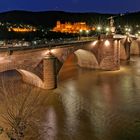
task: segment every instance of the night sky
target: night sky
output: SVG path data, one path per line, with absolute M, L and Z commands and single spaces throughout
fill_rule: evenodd
M 58 10 L 65 11 L 80 12 L 91 12 L 110 13 L 120 13 L 129 12 L 140 11 L 140 0 L 0 0 L 0 13 L 1 11 L 18 10 L 22 10 L 35 11 L 39 11 Z

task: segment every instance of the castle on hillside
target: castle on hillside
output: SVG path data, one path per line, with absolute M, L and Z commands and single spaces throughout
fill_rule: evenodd
M 88 31 L 93 30 L 93 29 L 89 27 L 86 23 L 87 22 L 78 22 L 71 24 L 73 23 L 67 22 L 66 21 L 63 25 L 60 21 L 57 21 L 56 26 L 57 27 L 54 27 L 52 31 L 56 32 L 67 33 L 79 33 L 81 31 Z

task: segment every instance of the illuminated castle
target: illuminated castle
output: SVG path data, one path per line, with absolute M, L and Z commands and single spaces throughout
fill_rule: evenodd
M 87 22 L 77 22 L 73 24 L 69 23 L 71 22 L 65 22 L 67 23 L 63 24 L 59 21 L 57 21 L 56 26 L 57 27 L 54 27 L 52 31 L 56 32 L 67 33 L 79 33 L 80 30 L 85 31 L 86 31 L 89 30 L 87 31 L 92 30 L 86 23 Z

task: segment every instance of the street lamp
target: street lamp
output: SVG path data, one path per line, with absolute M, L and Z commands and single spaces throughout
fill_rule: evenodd
M 83 30 L 81 28 L 79 31 L 80 36 L 79 41 L 81 38 L 81 34 L 82 36 Z
M 125 28 L 126 34 L 130 34 L 131 30 L 132 32 L 131 28 Z
M 88 38 L 89 32 L 89 30 L 86 30 L 86 34 Z
M 129 27 L 128 32 L 131 32 L 131 29 Z
M 99 26 L 97 28 L 97 34 L 100 35 L 102 28 L 103 27 Z
M 99 31 L 101 31 L 101 26 L 98 26 L 97 29 Z

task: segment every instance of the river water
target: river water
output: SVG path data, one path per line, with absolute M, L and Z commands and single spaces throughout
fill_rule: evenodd
M 41 130 L 41 139 L 44 140 L 140 140 L 140 57 L 136 56 L 132 56 L 130 61 L 126 62 L 122 62 L 120 71 L 104 71 L 94 70 L 79 68 L 75 63 L 73 57 L 69 59 L 61 70 L 58 77 L 58 88 L 52 91 L 48 91 L 39 89 L 28 85 L 22 82 L 19 74 L 14 71 L 6 72 L 1 74 L 2 78 L 4 74 L 5 85 L 9 85 L 5 88 L 7 89 L 11 87 L 15 87 L 19 90 L 14 91 L 15 95 L 11 94 L 10 98 L 15 98 L 20 95 L 24 95 L 25 91 L 20 88 L 27 86 L 31 88 L 33 92 L 39 92 L 41 99 L 44 99 L 44 102 L 39 105 L 39 111 L 31 116 L 36 116 L 41 118 L 38 127 L 35 128 L 39 134 Z M 32 139 L 37 140 L 37 137 Z M 10 80 L 12 80 L 12 85 Z M 38 122 L 34 120 L 36 123 Z

